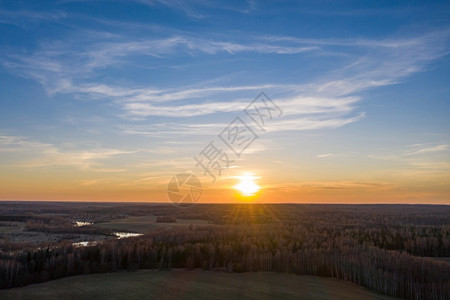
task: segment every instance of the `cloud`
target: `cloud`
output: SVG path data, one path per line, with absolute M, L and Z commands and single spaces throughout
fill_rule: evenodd
M 64 18 L 68 15 L 66 13 L 59 11 L 53 12 L 35 11 L 27 10 L 15 11 L 0 9 L 0 23 L 11 24 L 22 27 L 31 22 L 42 21 L 56 21 Z
M 419 176 L 423 179 L 427 176 L 432 179 L 436 175 L 449 174 L 450 168 L 450 164 L 443 155 L 446 155 L 449 148 L 447 144 L 442 144 L 431 146 L 427 143 L 418 143 L 420 144 L 411 145 L 401 149 L 394 149 L 388 152 L 390 153 L 374 154 L 368 155 L 369 158 L 379 160 L 389 161 L 389 166 L 391 174 L 395 174 L 395 176 L 413 178 Z M 416 148 L 415 150 L 411 150 L 411 148 Z
M 361 113 L 357 115 L 352 117 L 341 117 L 319 116 L 310 117 L 294 118 L 290 119 L 271 122 L 268 126 L 267 129 L 268 132 L 286 131 L 313 130 L 329 128 L 336 128 L 341 127 L 360 120 L 365 117 L 365 113 Z
M 251 93 L 263 90 L 270 95 L 278 95 L 275 100 L 284 112 L 285 118 L 274 122 L 272 131 L 291 130 L 303 130 L 340 127 L 357 121 L 364 117 L 364 113 L 357 110 L 362 97 L 356 94 L 372 88 L 398 83 L 408 76 L 424 69 L 427 63 L 448 53 L 446 46 L 449 38 L 449 30 L 441 30 L 409 38 L 373 39 L 311 39 L 287 36 L 255 36 L 243 41 L 233 36 L 222 35 L 221 39 L 206 35 L 201 36 L 186 32 L 171 33 L 166 36 L 164 32 L 157 37 L 146 38 L 134 36 L 100 34 L 83 38 L 78 36 L 40 44 L 38 49 L 29 53 L 3 53 L 2 65 L 14 72 L 38 81 L 50 95 L 67 94 L 79 99 L 105 99 L 121 110 L 120 116 L 127 121 L 142 120 L 150 117 L 191 118 L 220 113 L 235 113 L 241 111 L 251 99 L 245 97 Z M 216 56 L 220 58 L 244 54 L 264 54 L 272 56 L 321 55 L 326 52 L 347 55 L 344 66 L 331 70 L 307 83 L 280 84 L 275 82 L 266 82 L 250 85 L 219 85 L 168 87 L 150 87 L 134 82 L 123 84 L 98 79 L 106 67 L 127 68 L 136 56 L 149 58 L 149 64 L 168 58 L 204 56 Z M 192 124 L 194 131 L 202 125 L 194 120 Z M 161 131 L 167 133 L 167 127 Z
M 154 57 L 155 59 L 183 55 L 203 54 L 212 55 L 223 53 L 233 54 L 244 53 L 281 54 L 295 54 L 317 50 L 317 46 L 307 46 L 303 47 L 260 43 L 242 43 L 234 41 L 219 41 L 187 34 L 151 39 L 136 38 L 132 39 L 124 36 L 111 36 L 105 33 L 101 35 L 97 31 L 94 36 L 89 36 L 81 40 L 77 38 L 66 40 L 41 43 L 39 48 L 31 53 L 6 53 L 6 59 L 2 59 L 2 64 L 9 69 L 13 69 L 24 76 L 34 78 L 46 87 L 48 93 L 60 92 L 64 93 L 64 86 L 58 89 L 54 87 L 61 78 L 72 82 L 76 79 L 83 79 L 91 72 L 102 69 L 112 65 L 122 65 L 130 63 L 130 59 L 138 55 Z M 67 92 L 71 92 L 70 88 Z
M 129 154 L 136 153 L 136 151 L 103 148 L 99 148 L 90 150 L 64 150 L 52 144 L 34 141 L 22 136 L 10 136 L 0 135 L 0 152 L 7 152 L 18 156 L 18 162 L 11 164 L 22 168 L 34 168 L 54 166 L 71 166 L 98 172 L 121 172 L 126 171 L 123 169 L 104 168 L 101 160 Z M 11 165 L 10 161 L 7 165 Z
M 343 181 L 316 181 L 285 184 L 272 185 L 272 188 L 280 190 L 287 192 L 291 191 L 294 192 L 302 191 L 303 192 L 307 192 L 325 190 L 353 190 L 376 191 L 383 191 L 397 189 L 400 187 L 389 182 L 379 181 L 359 181 L 345 180 Z
M 444 144 L 442 145 L 437 145 L 432 147 L 428 147 L 416 150 L 411 152 L 407 152 L 401 155 L 406 156 L 411 156 L 424 154 L 437 152 L 446 151 L 449 149 L 449 145 Z
M 419 162 L 411 162 L 411 165 L 420 169 L 437 170 L 442 170 L 442 171 L 446 172 L 450 171 L 450 162 L 446 161 L 421 161 Z
M 188 17 L 195 19 L 203 19 L 209 16 L 204 13 L 200 13 L 196 6 L 206 3 L 202 1 L 188 1 L 172 0 L 174 1 L 166 0 L 132 0 L 142 4 L 148 5 L 153 7 L 158 4 L 161 4 L 167 7 L 176 11 L 180 11 L 181 12 Z
M 318 158 L 324 158 L 333 156 L 336 155 L 332 153 L 328 153 L 326 154 L 322 154 L 315 156 Z
M 178 123 L 158 123 L 146 125 L 131 125 L 119 126 L 118 130 L 123 133 L 133 135 L 141 135 L 164 138 L 178 136 L 215 136 L 221 132 L 229 123 Z M 289 131 L 329 129 L 341 127 L 358 121 L 365 117 L 364 112 L 352 117 L 326 116 L 315 116 L 298 118 L 271 120 L 267 122 L 266 131 L 270 133 Z M 256 125 L 249 120 L 245 122 L 255 130 Z
M 423 158 L 421 154 L 432 154 L 436 155 L 436 153 L 440 152 L 444 152 L 449 149 L 449 145 L 445 144 L 441 144 L 432 146 L 428 143 L 413 144 L 415 145 L 406 146 L 403 148 L 391 150 L 389 153 L 377 154 L 369 155 L 369 158 L 375 159 L 386 160 L 400 161 L 409 162 L 416 162 Z M 413 150 L 410 148 L 417 148 Z
M 210 88 L 199 90 L 188 90 L 178 93 L 163 94 L 159 100 L 155 95 L 156 101 L 136 101 L 129 98 L 122 103 L 124 109 L 129 114 L 142 117 L 155 116 L 183 117 L 192 116 L 199 116 L 222 112 L 236 112 L 244 110 L 249 104 L 252 99 L 236 99 L 232 102 L 228 101 L 217 101 L 189 104 L 171 104 L 162 105 L 154 102 L 163 102 L 189 98 L 202 97 L 210 93 L 224 93 L 249 90 L 260 91 L 267 87 L 280 88 L 274 85 L 265 85 L 261 86 L 247 86 L 227 88 Z M 355 109 L 352 105 L 358 102 L 359 98 L 355 97 L 325 98 L 323 97 L 299 96 L 291 98 L 279 98 L 275 101 L 282 107 L 285 115 L 313 114 L 328 113 L 347 113 Z M 182 93 L 184 96 L 179 97 Z
M 216 1 L 204 1 L 200 0 L 192 1 L 174 0 L 176 1 L 168 0 L 132 0 L 152 7 L 158 4 L 163 5 L 175 11 L 181 12 L 184 15 L 190 18 L 199 20 L 212 17 L 210 15 L 204 12 L 206 8 L 207 9 L 227 10 L 244 14 L 248 14 L 256 10 L 257 6 L 256 2 L 252 0 L 228 3 L 223 3 Z
M 50 153 L 55 151 L 57 149 L 51 144 L 43 143 L 35 141 L 31 141 L 21 136 L 16 136 L 0 135 L 0 152 L 9 152 L 14 153 L 18 151 L 32 150 L 38 151 L 44 153 Z

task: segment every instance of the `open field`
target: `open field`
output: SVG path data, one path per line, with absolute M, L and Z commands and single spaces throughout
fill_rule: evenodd
M 106 228 L 118 231 L 135 232 L 144 234 L 147 233 L 162 229 L 168 229 L 175 228 L 186 227 L 190 225 L 208 225 L 208 222 L 203 220 L 177 219 L 176 223 L 156 223 L 157 216 L 131 216 L 121 219 L 116 219 L 108 222 L 98 223 L 93 225 L 101 228 Z
M 434 257 L 433 259 L 437 260 L 438 261 L 446 262 L 446 263 L 450 264 L 450 257 Z
M 160 228 L 155 222 L 156 217 L 152 216 L 141 216 L 137 217 L 129 217 L 121 219 L 114 220 L 107 222 L 97 223 L 93 225 L 101 228 L 106 228 L 119 231 L 127 231 L 141 233 L 146 233 L 154 231 L 160 229 Z
M 26 287 L 0 291 L 0 299 L 140 299 L 282 299 L 396 299 L 391 297 L 377 294 L 354 284 L 334 279 L 311 276 L 265 272 L 232 274 L 228 273 L 196 270 L 181 270 L 163 271 L 146 270 L 132 273 L 124 272 L 71 277 L 39 284 L 34 284 Z
M 25 224 L 24 222 L 1 222 L 0 220 L 0 234 L 8 234 L 13 233 L 11 234 L 23 232 L 22 231 L 24 230 Z

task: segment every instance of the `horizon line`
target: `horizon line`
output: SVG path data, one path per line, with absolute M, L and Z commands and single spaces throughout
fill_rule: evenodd
M 366 202 L 360 203 L 338 202 L 335 203 L 331 202 L 263 202 L 246 202 L 243 201 L 239 202 L 206 202 L 196 203 L 193 205 L 184 208 L 192 207 L 198 205 L 227 205 L 231 204 L 236 205 L 242 204 L 251 205 L 263 205 L 267 204 L 272 205 L 337 205 L 422 205 L 445 206 L 450 206 L 450 204 L 442 203 L 399 203 L 395 202 L 391 203 L 387 202 Z M 168 205 L 178 207 L 170 202 L 142 201 L 132 201 L 128 202 L 122 201 L 111 201 L 89 200 L 22 200 L 10 200 L 0 199 L 0 202 L 25 202 L 23 203 L 31 202 L 64 203 L 75 203 L 86 204 L 90 203 L 111 204 L 149 204 Z

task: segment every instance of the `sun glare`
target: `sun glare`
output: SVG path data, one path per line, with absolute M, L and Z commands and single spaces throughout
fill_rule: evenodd
M 259 191 L 261 187 L 256 184 L 255 180 L 259 178 L 251 174 L 246 174 L 241 176 L 237 176 L 236 178 L 238 178 L 240 182 L 236 185 L 235 184 L 234 189 L 238 190 L 241 194 L 243 196 L 248 197 L 253 196 Z

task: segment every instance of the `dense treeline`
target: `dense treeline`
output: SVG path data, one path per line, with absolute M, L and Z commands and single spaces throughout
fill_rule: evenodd
M 384 294 L 411 299 L 450 299 L 450 264 L 427 257 L 450 257 L 450 215 L 448 207 L 425 207 L 347 206 L 269 205 L 229 205 L 221 206 L 200 205 L 191 209 L 178 209 L 171 207 L 155 207 L 154 215 L 167 216 L 201 216 L 216 225 L 198 226 L 155 232 L 140 237 L 118 240 L 109 240 L 91 247 L 75 247 L 68 242 L 35 250 L 0 252 L 0 288 L 19 286 L 73 275 L 124 270 L 133 271 L 139 269 L 199 268 L 221 270 L 229 272 L 270 271 L 333 277 L 356 283 Z
M 2 288 L 21 285 L 78 274 L 147 268 L 169 269 L 174 268 L 191 268 L 220 269 L 231 272 L 260 271 L 271 271 L 334 277 L 356 283 L 385 294 L 412 299 L 448 299 L 450 295 L 450 267 L 447 263 L 413 256 L 409 254 L 361 244 L 352 238 L 351 232 L 342 235 L 332 231 L 317 231 L 311 232 L 300 225 L 255 226 L 251 228 L 240 226 L 213 228 L 206 227 L 160 233 L 126 240 L 114 240 L 92 247 L 78 248 L 67 245 L 54 250 L 49 248 L 31 252 L 23 253 L 13 259 L 3 258 L 0 262 Z
M 409 224 L 435 226 L 449 224 L 450 206 L 442 205 L 338 205 L 302 204 L 277 204 L 255 205 L 252 212 L 252 220 L 249 220 L 246 210 L 232 204 L 202 204 L 183 209 L 171 205 L 147 203 L 135 203 L 131 204 L 117 203 L 85 203 L 63 202 L 2 202 L 0 208 L 0 222 L 7 215 L 16 215 L 15 217 L 27 218 L 38 216 L 46 218 L 53 214 L 66 215 L 76 219 L 88 220 L 92 222 L 99 222 L 131 216 L 142 216 L 146 215 L 163 216 L 172 216 L 178 219 L 188 219 L 207 220 L 214 224 L 245 223 L 267 223 L 286 220 L 319 218 L 323 220 L 332 219 L 346 219 L 352 223 L 360 222 L 375 225 L 386 224 L 400 226 L 404 226 Z M 7 219 L 3 221 L 21 221 Z

